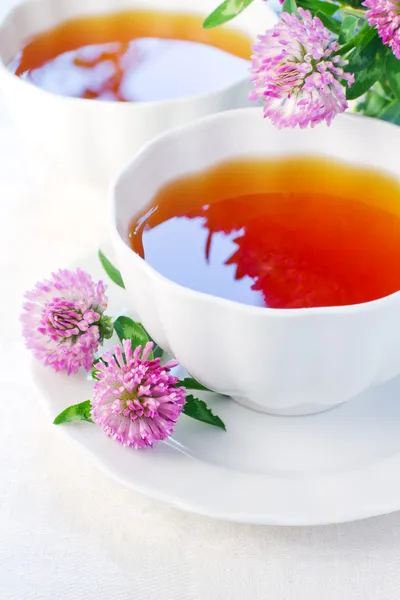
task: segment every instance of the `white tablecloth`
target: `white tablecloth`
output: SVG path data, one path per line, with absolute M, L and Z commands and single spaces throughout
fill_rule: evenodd
M 1 290 L 0 435 L 0 596 L 1 600 L 196 600 L 400 600 L 400 514 L 339 526 L 312 528 L 288 528 L 248 526 L 217 522 L 179 512 L 120 487 L 94 468 L 87 458 L 57 435 L 39 407 L 30 385 L 28 368 L 29 360 L 19 336 L 18 316 L 23 291 L 41 277 L 60 266 L 64 266 L 95 247 L 105 234 L 104 198 L 91 191 L 52 183 L 44 165 L 37 165 L 32 156 L 24 154 L 16 134 L 0 101 L 0 284 Z M 11 0 L 0 0 L 0 9 L 4 10 Z

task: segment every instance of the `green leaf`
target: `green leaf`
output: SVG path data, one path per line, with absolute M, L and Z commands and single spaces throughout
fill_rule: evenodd
M 162 358 L 162 357 L 164 353 L 163 349 L 154 342 L 150 336 L 149 337 L 150 341 L 153 341 L 154 345 L 153 352 L 154 358 Z
M 121 342 L 125 339 L 131 340 L 132 348 L 134 349 L 141 344 L 142 350 L 146 344 L 151 341 L 149 336 L 141 323 L 133 321 L 130 317 L 120 316 L 114 323 L 114 328 Z M 154 355 L 152 351 L 150 358 L 154 358 Z
M 284 0 L 281 11 L 285 13 L 291 14 L 296 12 L 297 11 L 297 7 L 296 0 Z
M 196 390 L 209 392 L 213 391 L 208 388 L 204 386 L 199 382 L 193 378 L 188 377 L 178 382 L 177 385 L 180 387 L 184 387 L 190 390 Z
M 314 16 L 318 17 L 327 28 L 332 32 L 337 35 L 339 34 L 341 25 L 339 21 L 336 19 L 326 14 L 321 11 L 318 11 Z
M 134 348 L 141 344 L 143 348 L 150 340 L 154 345 L 153 350 L 151 354 L 151 358 L 161 358 L 165 351 L 159 346 L 155 342 L 145 329 L 141 323 L 124 316 L 120 316 L 114 323 L 114 329 L 122 343 L 122 339 L 131 339 L 132 347 Z
M 363 27 L 363 31 L 360 31 L 361 37 L 361 38 L 358 42 L 358 48 L 362 50 L 368 46 L 371 42 L 375 40 L 379 42 L 381 41 L 378 37 L 377 30 L 373 27 L 369 27 L 366 22 Z M 365 26 L 365 31 L 364 29 Z
M 186 397 L 186 402 L 183 409 L 183 413 L 188 416 L 194 419 L 210 425 L 218 427 L 226 431 L 226 428 L 222 420 L 217 416 L 212 413 L 211 409 L 209 409 L 204 401 L 190 395 Z
M 344 56 L 352 51 L 354 56 L 354 49 L 357 48 L 356 52 L 362 52 L 367 45 L 373 40 L 378 38 L 376 30 L 374 28 L 370 27 L 368 21 L 364 19 L 360 19 L 360 22 L 362 22 L 360 29 L 356 35 L 350 40 L 340 48 L 340 54 Z
M 349 64 L 345 68 L 346 72 L 354 73 L 354 74 L 368 68 L 375 60 L 378 54 L 382 52 L 382 45 L 374 30 L 370 28 L 364 35 L 356 48 L 347 58 L 349 60 Z M 371 34 L 371 30 L 373 35 L 372 39 L 368 39 Z M 366 39 L 369 41 L 365 44 Z M 343 50 L 342 46 L 341 53 Z
M 383 77 L 375 84 L 374 89 L 375 90 L 388 100 L 393 100 L 392 93 L 389 83 L 386 78 L 386 72 Z
M 394 101 L 388 106 L 378 115 L 380 119 L 399 125 L 400 123 L 400 102 Z
M 162 358 L 163 354 L 164 356 L 164 351 L 154 340 L 145 329 L 142 325 L 142 327 L 146 333 L 150 342 L 152 342 L 154 344 L 152 354 L 154 358 Z
M 125 286 L 121 274 L 117 268 L 111 263 L 101 250 L 99 250 L 98 255 L 101 263 L 104 269 L 111 280 L 117 285 L 125 289 Z
M 387 57 L 386 62 L 386 72 L 387 78 L 389 82 L 391 90 L 396 99 L 400 101 L 400 60 L 396 58 L 394 54 L 390 51 Z
M 357 107 L 356 111 L 363 114 L 366 116 L 374 117 L 378 117 L 381 112 L 386 108 L 388 104 L 388 100 L 384 97 L 372 90 L 370 90 L 367 94 L 364 102 L 360 103 Z
M 315 7 L 314 10 L 316 11 L 320 11 L 325 14 L 329 16 L 333 16 L 339 9 L 339 5 L 336 4 L 331 2 L 327 2 L 319 0 L 312 0 L 311 4 Z
M 70 422 L 78 421 L 82 421 L 93 422 L 91 418 L 91 404 L 90 399 L 79 404 L 71 406 L 66 409 L 62 412 L 55 418 L 53 423 L 57 425 Z
M 225 0 L 206 18 L 203 24 L 203 28 L 207 29 L 216 27 L 225 23 L 231 20 L 237 16 L 251 4 L 253 0 Z
M 354 35 L 358 25 L 359 19 L 353 16 L 346 16 L 342 21 L 339 33 L 338 43 L 341 45 L 348 42 Z
M 297 5 L 296 0 L 284 0 L 284 2 L 282 6 L 282 12 L 285 12 L 291 14 L 297 12 L 298 8 Z
M 355 81 L 352 86 L 346 89 L 346 96 L 348 100 L 352 100 L 356 99 L 366 93 L 372 86 L 380 77 L 382 72 L 383 65 L 381 60 L 376 60 L 369 68 L 355 74 Z
M 314 15 L 319 11 L 329 16 L 331 16 L 339 10 L 340 6 L 332 2 L 328 2 L 320 0 L 298 0 L 298 5 L 303 8 L 310 11 Z

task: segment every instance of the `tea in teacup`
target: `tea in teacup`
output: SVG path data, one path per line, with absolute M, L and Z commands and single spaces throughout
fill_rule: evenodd
M 198 291 L 252 305 L 287 309 L 358 304 L 378 299 L 400 290 L 400 183 L 384 173 L 317 157 L 286 157 L 278 159 L 245 159 L 221 163 L 207 171 L 188 176 L 165 185 L 152 201 L 130 225 L 130 239 L 132 248 L 160 273 L 175 282 Z
M 9 64 L 9 69 L 21 78 L 45 90 L 65 96 L 99 100 L 127 102 L 144 102 L 173 99 L 212 92 L 247 76 L 248 63 L 251 53 L 251 40 L 244 34 L 228 28 L 209 30 L 203 29 L 201 16 L 164 11 L 133 10 L 119 13 L 78 18 L 61 24 L 53 30 L 42 33 L 29 40 Z

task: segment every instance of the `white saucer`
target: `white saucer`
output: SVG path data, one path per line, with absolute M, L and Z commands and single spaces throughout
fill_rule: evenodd
M 302 417 L 279 417 L 260 414 L 244 408 L 229 399 L 211 394 L 203 394 L 211 408 L 225 421 L 227 432 L 196 422 L 184 415 L 178 423 L 173 439 L 150 450 L 138 451 L 124 448 L 107 438 L 97 426 L 85 422 L 57 426 L 57 430 L 80 445 L 101 469 L 122 484 L 182 509 L 216 518 L 248 523 L 290 525 L 328 524 L 355 520 L 400 510 L 400 377 L 383 386 L 376 388 L 333 410 L 317 415 Z M 67 406 L 90 398 L 92 384 L 84 375 L 68 377 L 53 372 L 34 361 L 32 368 L 34 384 L 49 416 L 49 422 Z M 129 314 L 125 292 L 109 282 L 109 315 Z M 108 281 L 94 252 L 78 264 L 95 277 Z

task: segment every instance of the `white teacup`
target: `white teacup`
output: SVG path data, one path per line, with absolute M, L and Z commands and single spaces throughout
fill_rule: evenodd
M 224 85 L 212 92 L 167 101 L 124 103 L 98 101 L 64 97 L 48 92 L 22 80 L 7 70 L 6 66 L 16 54 L 26 40 L 67 20 L 85 15 L 111 13 L 134 8 L 168 11 L 178 11 L 206 16 L 219 3 L 214 0 L 29 0 L 15 8 L 0 25 L 0 87 L 8 102 L 9 110 L 30 146 L 40 151 L 45 159 L 73 180 L 99 185 L 107 185 L 129 158 L 146 142 L 167 129 L 178 126 L 207 115 L 234 108 L 248 106 L 249 81 L 247 75 L 232 79 L 229 85 Z M 273 25 L 278 18 L 261 0 L 250 5 L 229 27 L 247 35 L 252 39 L 259 33 Z M 210 69 L 216 68 L 211 64 Z
M 261 109 L 249 108 L 215 115 L 163 135 L 147 145 L 120 175 L 112 189 L 112 237 L 119 265 L 132 305 L 146 328 L 160 346 L 172 353 L 193 376 L 213 390 L 230 396 L 244 405 L 261 411 L 282 415 L 302 415 L 326 410 L 350 399 L 370 387 L 400 374 L 400 292 L 365 304 L 337 307 L 294 309 L 274 309 L 250 306 L 190 290 L 163 277 L 129 248 L 128 229 L 132 217 L 152 200 L 157 191 L 168 181 L 209 167 L 223 160 L 240 157 L 273 157 L 287 155 L 316 155 L 333 157 L 353 164 L 381 168 L 399 178 L 400 172 L 397 149 L 400 143 L 400 129 L 387 123 L 358 116 L 346 115 L 337 117 L 331 126 L 319 125 L 315 129 L 279 130 L 263 119 Z

